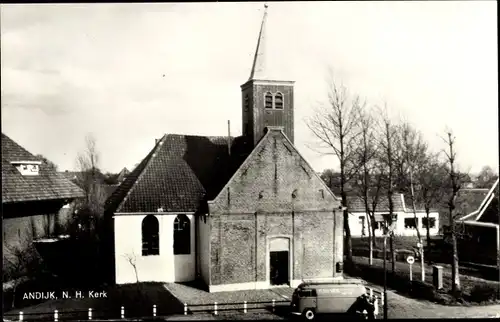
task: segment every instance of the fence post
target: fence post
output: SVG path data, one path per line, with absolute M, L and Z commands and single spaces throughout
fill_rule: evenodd
M 379 305 L 377 296 L 375 296 L 374 305 L 374 315 L 377 316 L 379 312 Z
M 58 310 L 55 310 L 54 313 L 54 321 L 57 322 L 58 320 Z
M 381 299 L 381 305 L 385 305 L 385 302 L 384 293 L 381 293 L 381 297 L 380 295 Z
M 188 310 L 187 303 L 184 303 L 184 315 L 187 315 Z
M 371 288 L 369 288 L 369 293 L 371 299 L 373 296 L 373 289 Z
M 215 315 L 219 314 L 217 312 L 217 302 L 214 302 L 214 315 Z
M 247 301 L 244 301 L 244 313 L 247 313 Z
M 153 305 L 153 317 L 156 317 L 157 313 L 157 310 L 156 305 Z
M 272 310 L 274 313 L 275 309 L 275 301 L 273 298 L 272 303 Z
M 19 321 L 23 321 L 23 313 L 21 310 L 19 313 Z
M 121 306 L 121 319 L 124 319 L 125 315 L 124 308 L 124 306 Z
M 92 320 L 92 308 L 89 308 L 88 311 L 88 319 L 91 320 Z

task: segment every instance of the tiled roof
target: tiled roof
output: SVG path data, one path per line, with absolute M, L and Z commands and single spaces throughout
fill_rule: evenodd
M 474 221 L 478 221 L 490 223 L 498 224 L 499 218 L 498 219 L 499 213 L 498 203 L 499 195 L 499 180 L 497 179 L 483 200 L 480 206 L 473 212 L 467 215 L 462 217 L 461 220 Z
M 238 138 L 229 138 L 232 143 L 230 158 L 228 151 L 228 137 L 210 137 L 170 134 L 164 136 L 136 168 L 126 178 L 119 186 L 107 201 L 106 206 L 107 212 L 117 213 L 124 212 L 156 212 L 160 207 L 165 212 L 187 212 L 198 210 L 202 201 L 213 199 L 246 157 L 247 151 L 244 139 Z
M 477 210 L 480 206 L 486 196 L 487 196 L 489 189 L 481 189 L 475 188 L 471 189 L 463 188 L 458 191 L 457 197 L 455 201 L 456 211 L 456 218 L 461 218 Z M 451 192 L 446 194 L 440 206 L 440 213 L 443 214 L 440 220 L 443 225 L 449 225 L 449 213 L 448 202 Z
M 362 212 L 362 213 L 366 212 L 365 206 L 363 198 L 356 196 L 347 196 L 347 205 L 348 211 L 352 213 L 355 212 Z M 377 203 L 375 210 L 377 212 L 389 212 L 389 200 L 387 196 L 380 196 Z M 393 208 L 394 212 L 404 212 L 405 210 L 401 194 L 395 194 L 392 196 L 393 204 Z M 369 207 L 372 211 L 372 204 L 369 196 Z
M 78 187 L 63 176 L 51 169 L 43 163 L 40 166 L 39 175 L 24 176 L 10 163 L 16 161 L 41 161 L 7 136 L 2 133 L 2 203 L 7 203 L 31 201 L 41 200 L 68 199 L 83 197 L 83 191 Z

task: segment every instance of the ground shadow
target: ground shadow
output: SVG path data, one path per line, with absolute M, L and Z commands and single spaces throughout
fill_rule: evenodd
M 175 282 L 178 284 L 182 285 L 196 289 L 207 292 L 209 292 L 208 286 L 206 285 L 204 281 L 200 279 L 195 279 L 197 280 L 186 282 Z

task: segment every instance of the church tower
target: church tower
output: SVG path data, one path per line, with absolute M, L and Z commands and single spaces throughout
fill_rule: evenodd
M 264 13 L 259 34 L 258 40 L 250 76 L 247 82 L 241 86 L 243 107 L 242 119 L 243 135 L 249 139 L 251 145 L 255 146 L 263 136 L 267 127 L 282 127 L 285 134 L 292 143 L 294 142 L 294 116 L 293 111 L 294 95 L 294 81 L 284 81 L 271 76 L 266 65 L 266 36 L 267 4 L 264 7 Z

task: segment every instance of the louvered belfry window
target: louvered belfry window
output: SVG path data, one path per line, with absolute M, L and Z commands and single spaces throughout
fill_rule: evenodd
M 273 96 L 271 92 L 267 92 L 265 95 L 265 108 L 268 109 L 272 109 L 273 107 Z
M 142 224 L 142 256 L 159 255 L 159 223 L 157 218 L 153 215 L 148 215 L 143 219 Z
M 191 239 L 190 222 L 189 218 L 184 214 L 179 214 L 174 221 L 174 255 L 183 255 L 190 254 Z
M 278 109 L 283 109 L 283 94 L 281 93 L 277 93 L 275 96 L 275 108 Z

